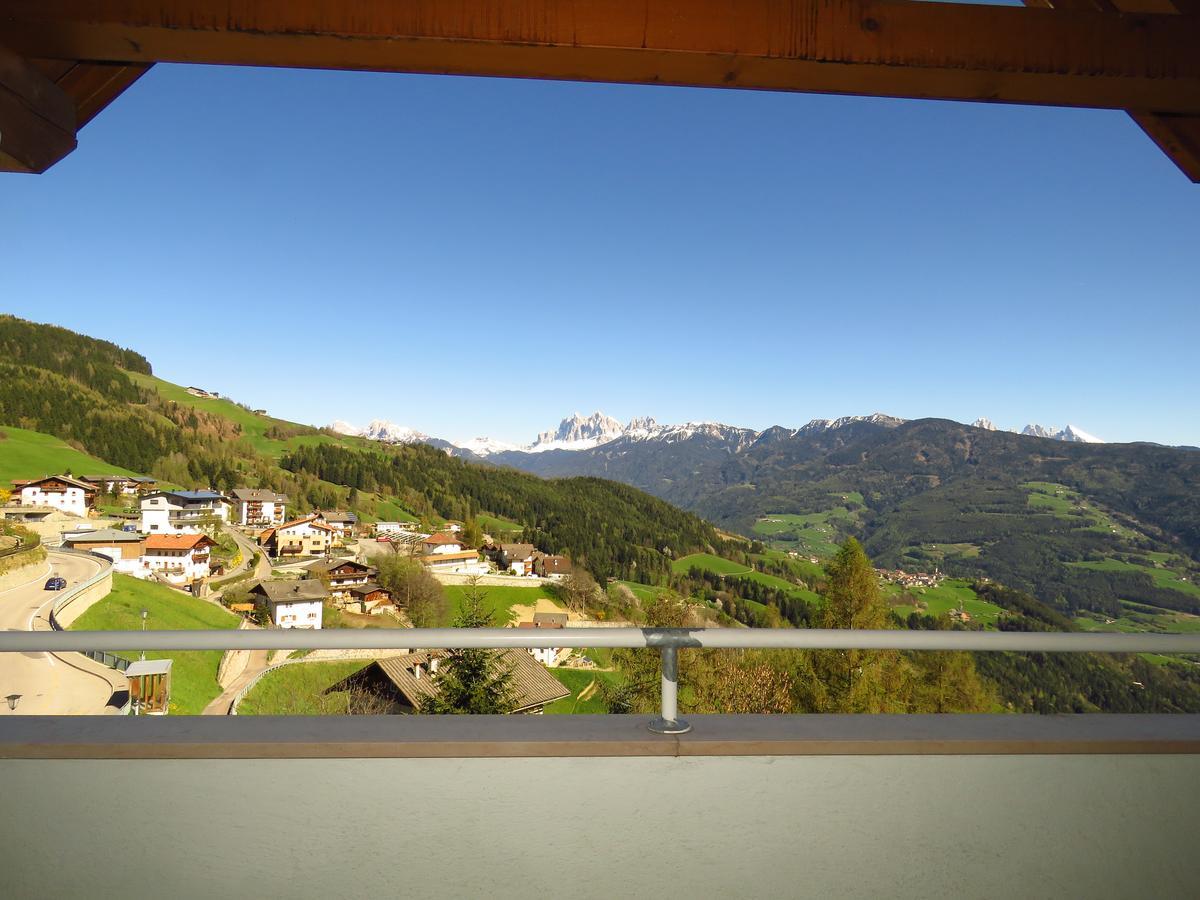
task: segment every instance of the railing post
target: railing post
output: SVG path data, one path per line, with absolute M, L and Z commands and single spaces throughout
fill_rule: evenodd
M 681 734 L 690 731 L 692 727 L 689 723 L 678 718 L 678 651 L 675 645 L 663 645 L 661 649 L 661 717 L 652 721 L 647 728 L 654 732 L 664 734 Z

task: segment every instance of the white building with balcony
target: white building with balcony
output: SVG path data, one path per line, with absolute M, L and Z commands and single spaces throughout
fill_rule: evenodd
M 217 521 L 224 523 L 229 521 L 231 506 L 229 499 L 219 492 L 207 490 L 191 491 L 159 491 L 146 495 L 141 502 L 140 530 L 147 534 L 197 533 L 205 526 Z
M 20 505 L 27 507 L 51 507 L 76 516 L 86 517 L 90 508 L 94 505 L 97 490 L 93 485 L 67 475 L 58 475 L 32 480 L 13 480 L 13 492 L 19 499 Z

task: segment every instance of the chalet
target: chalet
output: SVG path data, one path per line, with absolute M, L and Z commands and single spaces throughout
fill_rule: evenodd
M 346 589 L 349 598 L 346 602 L 346 608 L 366 614 L 381 614 L 395 608 L 394 600 L 389 591 L 372 581 L 366 583 L 353 585 Z
M 170 583 L 178 585 L 189 585 L 210 575 L 210 550 L 216 543 L 203 534 L 176 534 L 152 534 L 147 536 L 142 545 L 142 561 L 143 577 L 162 576 Z
M 32 480 L 13 480 L 13 494 L 19 497 L 20 505 L 28 507 L 52 507 L 66 513 L 86 517 L 90 509 L 94 507 L 97 490 L 94 485 L 68 475 L 59 475 Z
M 499 567 L 519 576 L 529 576 L 534 574 L 533 566 L 536 549 L 533 544 L 525 543 L 512 543 L 510 544 L 501 544 L 497 560 Z
M 328 551 L 332 543 L 333 529 L 322 521 L 315 514 L 265 530 L 259 537 L 259 543 L 272 555 L 277 557 L 290 556 L 301 557 L 322 556 Z
M 232 491 L 230 497 L 232 504 L 232 515 L 234 523 L 246 526 L 277 526 L 286 521 L 286 508 L 288 497 L 270 490 L 254 488 L 240 488 Z
M 460 553 L 464 549 L 459 539 L 447 533 L 436 533 L 425 538 L 420 542 L 423 552 L 428 555 L 435 554 L 453 554 Z
M 480 561 L 479 553 L 474 550 L 461 550 L 457 551 L 428 554 L 417 557 L 431 572 L 438 573 L 461 574 L 486 574 L 488 570 L 487 564 Z
M 324 522 L 332 528 L 335 536 L 345 541 L 353 540 L 358 523 L 358 518 L 354 513 L 343 511 L 319 511 L 315 514 Z
M 327 689 L 326 693 L 354 688 L 362 689 L 391 703 L 390 712 L 400 714 L 416 712 L 422 701 L 434 693 L 440 666 L 447 663 L 445 651 L 423 651 L 411 654 L 378 660 Z M 513 674 L 511 683 L 516 705 L 514 713 L 541 714 L 546 704 L 570 695 L 567 689 L 530 655 L 519 650 L 507 650 L 498 655 L 497 664 L 509 668 Z
M 129 496 L 134 496 L 154 490 L 158 480 L 150 477 L 115 475 L 82 475 L 78 479 L 93 485 L 99 493 Z
M 564 578 L 571 573 L 572 567 L 571 561 L 568 557 L 559 555 L 536 555 L 534 561 L 534 573 L 540 577 L 547 578 Z
M 209 490 L 187 491 L 156 491 L 145 495 L 141 501 L 140 531 L 147 534 L 158 533 L 168 534 L 187 533 L 196 533 L 215 522 L 229 522 L 231 503 L 222 493 Z
M 285 628 L 318 629 L 322 628 L 322 614 L 323 604 L 330 594 L 322 581 L 313 578 L 296 581 L 259 581 L 249 592 L 270 608 L 270 620 L 276 627 Z
M 377 570 L 370 566 L 351 560 L 331 559 L 333 560 L 319 560 L 304 566 L 310 576 L 321 580 L 329 585 L 331 599 L 338 605 L 343 605 L 350 600 L 349 588 L 367 584 L 376 576 Z
M 547 667 L 555 667 L 571 654 L 570 648 L 552 647 L 540 648 L 527 648 L 530 655 L 541 664 Z M 517 627 L 521 629 L 552 630 L 562 630 L 565 626 L 565 622 L 551 621 L 537 621 L 537 614 L 534 621 L 525 621 L 518 623 Z

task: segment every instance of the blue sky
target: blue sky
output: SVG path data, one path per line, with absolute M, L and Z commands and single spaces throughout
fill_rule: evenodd
M 1002 426 L 1073 423 L 1103 438 L 1200 444 L 1196 351 L 1200 319 L 1200 194 L 1123 113 L 656 87 L 159 65 L 81 132 L 79 150 L 42 177 L 0 175 L 0 310 L 117 341 L 144 353 L 167 380 L 208 387 L 285 418 L 317 424 L 387 418 L 452 440 L 485 434 L 522 443 L 575 410 L 672 421 L 717 420 L 755 428 L 879 410 L 904 417 L 991 418 Z

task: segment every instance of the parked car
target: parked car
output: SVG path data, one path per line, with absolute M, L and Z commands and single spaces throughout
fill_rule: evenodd
M 53 576 L 46 581 L 44 588 L 45 590 L 56 591 L 64 589 L 67 585 L 66 579 L 60 576 Z

